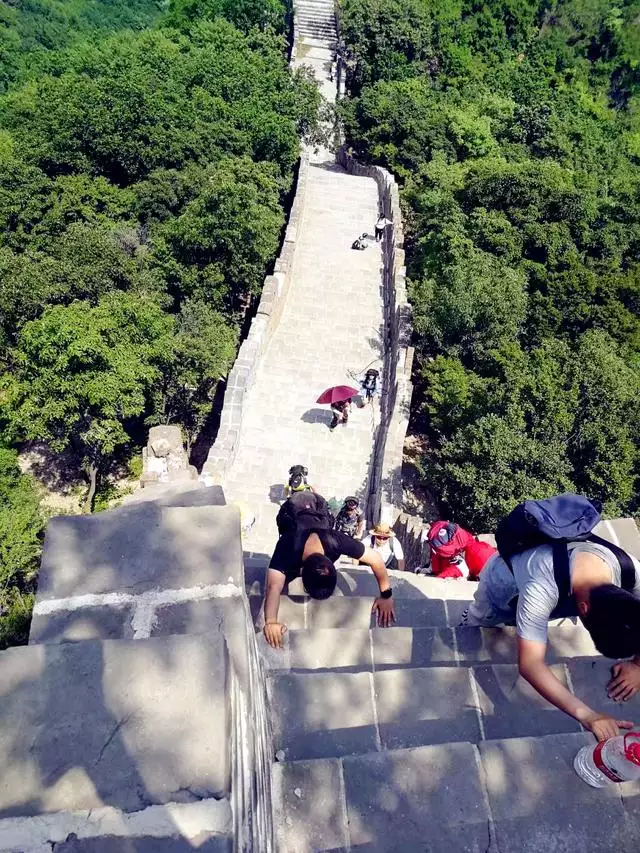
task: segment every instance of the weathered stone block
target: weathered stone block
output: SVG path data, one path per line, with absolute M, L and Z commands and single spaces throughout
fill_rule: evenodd
M 608 697 L 605 687 L 611 678 L 611 669 L 616 661 L 602 657 L 596 658 L 570 661 L 567 664 L 574 693 L 592 708 L 607 713 L 620 719 L 627 719 L 640 723 L 640 693 L 624 703 L 615 702 Z
M 112 805 L 126 811 L 136 811 L 148 805 L 220 796 L 229 793 L 229 777 L 227 700 L 222 686 L 226 680 L 226 659 L 221 637 L 170 637 L 149 640 L 70 643 L 13 648 L 0 655 L 0 816 L 17 816 Z
M 329 673 L 299 674 L 273 675 L 271 686 L 275 751 L 283 749 L 287 760 L 334 757 L 376 750 L 375 716 L 372 701 L 371 677 L 369 673 Z
M 158 588 L 177 588 L 232 581 L 239 585 L 243 584 L 242 550 L 240 535 L 240 514 L 236 508 L 211 506 L 163 507 L 151 502 L 92 515 L 59 517 L 51 520 L 47 529 L 39 578 L 38 600 L 110 592 L 140 592 Z M 194 494 L 199 496 L 208 490 L 198 490 Z
M 477 687 L 486 738 L 521 737 L 580 731 L 580 727 L 577 722 L 544 700 L 518 673 L 517 666 L 505 665 L 474 667 L 473 674 Z M 552 670 L 558 679 L 567 687 L 565 671 L 563 665 L 553 665 Z
M 55 853 L 193 853 L 196 842 L 198 853 L 232 853 L 233 844 L 231 838 L 208 836 L 203 833 L 203 837 L 194 839 L 178 838 L 163 838 L 153 837 L 125 838 L 114 836 L 108 836 L 92 838 L 79 838 L 71 836 L 67 840 L 55 844 Z
M 317 670 L 321 669 L 344 670 L 372 670 L 370 631 L 361 629 L 318 629 L 307 631 L 296 631 L 291 633 L 289 640 L 291 659 L 291 667 L 295 670 Z
M 68 610 L 44 615 L 36 613 L 31 620 L 29 639 L 30 644 L 43 643 L 52 643 L 75 642 L 91 639 L 133 639 L 131 623 L 133 612 L 130 605 L 119 607 L 88 607 L 75 610 Z
M 455 643 L 452 629 L 430 628 L 403 628 L 395 627 L 391 629 L 373 629 L 372 634 L 374 661 L 377 670 L 390 668 L 409 667 L 420 667 L 445 665 L 456 666 Z
M 573 769 L 573 759 L 582 745 L 595 743 L 592 735 L 584 733 L 483 742 L 479 747 L 500 851 L 520 851 L 524 853 L 562 853 L 566 851 L 583 850 L 592 853 L 608 853 L 613 850 L 623 853 L 636 853 L 639 848 L 638 826 L 625 813 L 617 786 L 601 789 L 592 788 L 580 779 Z
M 474 749 L 470 744 L 447 744 L 343 759 L 344 772 L 351 850 L 369 853 L 455 853 L 476 853 L 490 849 L 489 815 L 487 810 Z M 515 848 L 505 848 L 505 853 L 514 853 Z
M 274 804 L 274 818 L 278 839 L 278 850 L 282 853 L 316 853 L 321 850 L 339 853 L 348 849 L 346 829 L 347 822 L 344 798 L 341 794 L 341 768 L 338 760 L 326 759 L 309 762 L 293 762 L 273 765 L 272 779 Z
M 480 738 L 479 717 L 468 670 L 459 668 L 444 667 L 438 668 L 391 670 L 375 673 L 374 678 L 378 723 L 383 746 L 388 749 L 402 748 L 463 740 L 477 742 Z

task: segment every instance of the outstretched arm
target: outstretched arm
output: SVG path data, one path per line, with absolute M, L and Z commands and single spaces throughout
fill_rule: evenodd
M 630 729 L 634 723 L 628 721 L 615 719 L 607 715 L 596 712 L 575 696 L 559 681 L 545 661 L 546 643 L 528 640 L 518 637 L 518 665 L 520 674 L 548 701 L 556 707 L 574 718 L 595 735 L 599 742 L 619 734 L 619 728 Z
M 365 551 L 360 558 L 360 562 L 370 566 L 376 578 L 381 593 L 390 589 L 389 577 L 383 560 L 379 553 L 371 548 L 365 546 Z M 395 620 L 395 609 L 393 599 L 391 598 L 386 599 L 379 597 L 374 601 L 372 612 L 377 612 L 377 622 L 379 626 L 386 627 L 390 626 Z
M 270 645 L 274 648 L 282 648 L 282 639 L 285 632 L 286 634 L 286 626 L 278 622 L 278 615 L 280 596 L 286 580 L 284 573 L 270 568 L 267 570 L 266 589 L 264 607 L 264 616 L 265 620 L 264 631 L 265 638 Z

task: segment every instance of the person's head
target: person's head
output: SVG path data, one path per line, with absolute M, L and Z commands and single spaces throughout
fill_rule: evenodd
M 348 496 L 345 500 L 344 504 L 344 508 L 347 514 L 351 516 L 355 513 L 359 505 L 358 499 L 354 496 Z
M 337 573 L 333 562 L 323 554 L 313 554 L 303 560 L 301 573 L 303 585 L 310 597 L 322 600 L 330 597 L 334 592 L 337 580 Z
M 387 523 L 378 523 L 368 532 L 373 536 L 376 545 L 383 545 L 391 538 L 396 535 Z
M 578 609 L 583 622 L 589 632 L 598 651 L 605 656 L 611 658 L 626 658 L 640 653 L 640 601 L 629 592 L 611 584 L 603 584 L 591 589 L 588 602 L 580 603 Z

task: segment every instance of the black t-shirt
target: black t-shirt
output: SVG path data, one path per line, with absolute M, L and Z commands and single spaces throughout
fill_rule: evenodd
M 365 545 L 352 537 L 334 530 L 314 529 L 299 529 L 281 536 L 276 545 L 269 565 L 269 569 L 274 569 L 284 573 L 288 583 L 301 574 L 302 555 L 307 540 L 312 533 L 316 533 L 322 545 L 324 553 L 333 563 L 342 555 L 360 560 L 365 550 Z

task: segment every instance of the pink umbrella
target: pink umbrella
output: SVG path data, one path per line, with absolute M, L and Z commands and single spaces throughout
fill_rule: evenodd
M 344 401 L 358 395 L 359 391 L 349 386 L 341 385 L 329 388 L 322 393 L 316 402 L 322 404 L 332 404 Z

